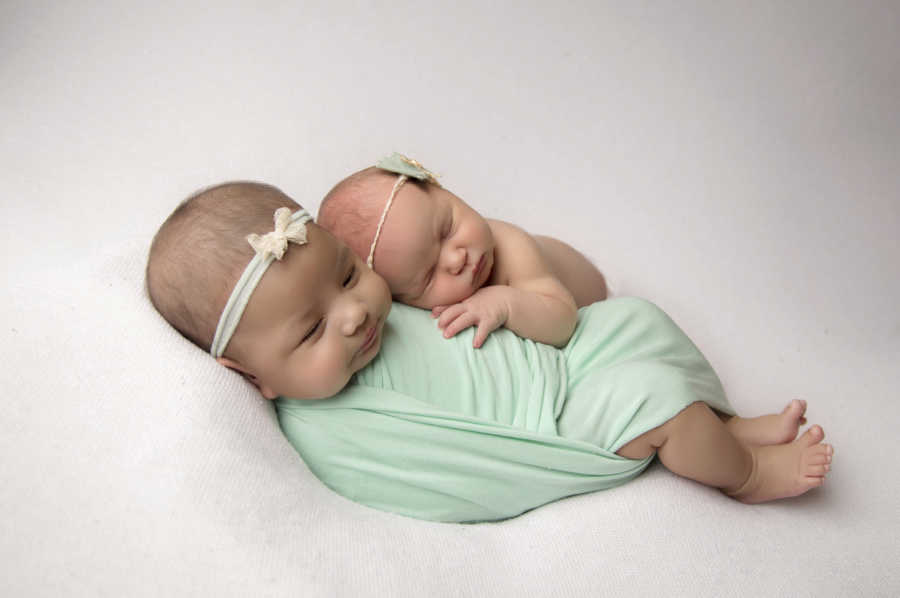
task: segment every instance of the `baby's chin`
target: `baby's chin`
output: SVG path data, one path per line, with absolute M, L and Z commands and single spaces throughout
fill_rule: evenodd
M 455 296 L 450 296 L 444 301 L 440 303 L 434 305 L 426 309 L 433 309 L 434 307 L 455 305 L 464 301 L 473 295 L 477 289 L 472 289 L 472 293 L 463 294 Z
M 363 369 L 369 365 L 373 361 L 380 351 L 381 347 L 381 339 L 378 339 L 375 346 L 370 349 L 367 354 L 361 362 L 354 372 L 355 373 Z
M 371 363 L 381 350 L 384 336 L 384 329 L 386 316 L 379 319 L 375 335 L 376 337 L 372 346 L 365 350 L 364 354 L 360 355 L 354 371 L 354 374 L 364 368 Z

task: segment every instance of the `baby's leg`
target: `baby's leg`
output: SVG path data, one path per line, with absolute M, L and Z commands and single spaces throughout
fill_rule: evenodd
M 533 235 L 543 255 L 552 271 L 560 281 L 572 294 L 577 306 L 581 307 L 607 299 L 607 288 L 605 279 L 599 270 L 582 254 L 567 244 L 554 238 L 540 235 Z
M 824 434 L 819 426 L 815 426 L 790 443 L 768 446 L 750 446 L 737 440 L 728 428 L 705 403 L 694 403 L 666 423 L 642 435 L 623 446 L 617 453 L 628 458 L 641 459 L 657 453 L 662 463 L 674 473 L 723 490 L 727 494 L 743 502 L 755 503 L 795 496 L 822 485 L 829 469 L 833 451 L 830 445 L 821 444 Z

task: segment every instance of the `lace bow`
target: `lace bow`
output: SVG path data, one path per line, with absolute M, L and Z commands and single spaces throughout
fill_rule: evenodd
M 307 219 L 302 218 L 292 221 L 292 212 L 290 208 L 283 207 L 276 210 L 274 217 L 275 227 L 273 231 L 261 236 L 257 234 L 251 234 L 247 236 L 247 240 L 260 257 L 261 259 L 265 259 L 270 255 L 279 260 L 283 257 L 289 241 L 301 245 L 307 243 Z

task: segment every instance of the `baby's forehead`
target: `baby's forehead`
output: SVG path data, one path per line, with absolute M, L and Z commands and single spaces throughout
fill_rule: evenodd
M 351 253 L 345 244 L 341 243 L 323 229 L 316 227 L 310 227 L 307 243 L 301 245 L 291 244 L 286 252 L 283 260 L 274 262 L 265 276 L 270 276 L 270 285 L 275 293 L 284 301 L 292 305 L 303 304 L 302 300 L 311 301 L 336 274 L 350 258 Z
M 282 260 L 283 266 L 291 266 L 284 268 L 279 268 L 279 271 L 297 270 L 293 275 L 302 274 L 307 271 L 311 275 L 322 270 L 326 270 L 334 265 L 347 250 L 346 246 L 325 229 L 315 223 L 309 222 L 307 230 L 307 238 L 305 243 L 301 244 L 290 243 L 285 253 L 285 259 Z
M 406 249 L 408 252 L 411 248 L 419 248 L 438 243 L 443 215 L 439 207 L 426 196 L 417 195 L 412 197 L 403 198 L 395 207 L 397 213 L 388 215 L 386 226 L 391 225 L 389 230 L 385 231 L 391 236 L 398 235 L 407 245 Z
M 305 245 L 292 247 L 293 251 L 300 251 L 308 249 L 312 259 L 309 261 L 316 263 L 333 262 L 337 256 L 347 251 L 346 246 L 331 233 L 324 228 L 314 223 L 310 223 L 308 229 L 307 242 Z
M 403 226 L 396 220 L 394 230 L 388 231 L 379 243 L 375 262 L 378 273 L 385 277 L 391 285 L 393 292 L 405 293 L 420 285 L 423 277 L 434 262 L 438 254 L 440 243 L 433 225 L 414 226 L 407 224 Z

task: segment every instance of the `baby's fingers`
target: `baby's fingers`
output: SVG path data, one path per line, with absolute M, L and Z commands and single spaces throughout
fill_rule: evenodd
M 443 336 L 446 338 L 451 338 L 459 332 L 477 323 L 477 317 L 469 312 L 465 312 L 448 324 L 443 330 Z
M 492 326 L 487 323 L 482 321 L 478 326 L 474 335 L 473 344 L 473 348 L 480 348 L 483 344 L 491 332 L 496 329 L 496 326 Z
M 441 315 L 441 313 L 445 311 L 450 306 L 446 305 L 441 305 L 443 306 L 437 306 L 432 309 L 431 314 L 433 318 L 436 318 Z
M 461 304 L 455 304 L 448 306 L 443 306 L 438 323 L 439 328 L 443 329 L 460 315 L 466 311 L 466 307 Z

